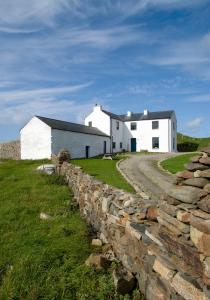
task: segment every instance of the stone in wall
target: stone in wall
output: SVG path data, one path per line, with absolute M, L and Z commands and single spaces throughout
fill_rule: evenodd
M 68 163 L 64 162 L 60 169 L 61 174 L 65 175 L 67 181 L 74 194 L 75 199 L 79 204 L 80 212 L 103 240 L 111 246 L 117 258 L 127 271 L 134 274 L 138 283 L 140 291 L 145 295 L 147 300 L 179 300 L 183 299 L 202 300 L 210 299 L 209 295 L 210 277 L 210 233 L 209 190 L 210 180 L 209 176 L 210 167 L 204 158 L 208 157 L 206 151 L 194 160 L 193 171 L 185 171 L 178 174 L 181 179 L 173 188 L 158 201 L 146 200 L 102 183 L 85 173 L 79 168 Z M 205 165 L 204 169 L 201 165 Z

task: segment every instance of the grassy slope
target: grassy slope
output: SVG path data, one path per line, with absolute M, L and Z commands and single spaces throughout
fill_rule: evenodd
M 196 156 L 197 153 L 191 153 L 189 154 L 185 154 L 175 157 L 170 158 L 162 162 L 161 161 L 161 166 L 165 169 L 174 174 L 185 169 L 184 164 L 188 163 L 191 157 Z
M 210 137 L 208 138 L 195 138 L 181 134 L 182 133 L 178 133 L 177 136 L 177 144 L 190 143 L 197 145 L 197 148 L 194 150 L 199 150 L 206 146 L 210 145 Z
M 87 228 L 85 223 L 81 218 L 78 211 L 71 211 L 71 202 L 68 188 L 61 184 L 61 180 L 55 176 L 50 177 L 46 175 L 40 174 L 34 170 L 38 164 L 37 162 L 19 162 L 10 161 L 0 164 L 0 285 L 0 299 L 4 300 L 13 299 L 106 299 L 115 299 L 114 294 L 113 285 L 110 276 L 104 273 L 85 266 L 84 262 L 91 250 L 89 244 Z M 39 216 L 40 212 L 45 212 L 53 217 L 49 220 L 40 220 Z
M 100 158 L 92 158 L 90 159 L 82 159 L 70 161 L 73 163 L 82 167 L 83 170 L 89 174 L 95 177 L 99 180 L 106 183 L 116 187 L 133 193 L 134 191 L 133 187 L 128 183 L 126 181 L 122 176 L 117 170 L 116 168 L 116 164 L 120 158 L 116 158 L 112 160 L 103 160 Z

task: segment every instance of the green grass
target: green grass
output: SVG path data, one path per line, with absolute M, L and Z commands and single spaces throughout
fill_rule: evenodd
M 76 160 L 72 160 L 71 163 L 81 166 L 84 171 L 89 174 L 95 177 L 99 180 L 103 182 L 111 185 L 120 189 L 133 193 L 135 192 L 132 186 L 128 183 L 127 182 L 118 171 L 116 168 L 116 163 L 123 157 L 121 156 L 117 157 L 116 157 L 112 160 L 103 160 L 100 158 L 80 159 Z
M 198 153 L 194 153 L 196 152 L 193 153 L 180 155 L 180 156 L 173 157 L 168 159 L 161 162 L 161 166 L 166 170 L 174 174 L 185 169 L 184 164 L 188 163 L 192 157 L 198 155 Z
M 210 137 L 206 138 L 196 138 L 184 135 L 180 133 L 178 133 L 177 136 L 177 143 L 178 151 L 183 152 L 187 152 L 201 150 L 201 149 L 210 145 Z
M 32 162 L 4 161 L 0 166 L 0 300 L 21 299 L 27 300 L 44 299 L 48 300 L 59 299 L 82 299 L 131 299 L 127 297 L 123 298 L 115 295 L 111 275 L 85 266 L 84 263 L 91 251 L 87 226 L 80 216 L 78 211 L 72 208 L 72 197 L 67 186 L 63 185 L 63 179 L 57 176 L 49 176 L 38 173 L 35 168 L 42 162 Z M 102 166 L 95 161 L 96 173 L 104 166 L 105 173 L 110 168 L 111 177 L 115 177 L 114 162 L 103 162 Z M 41 211 L 48 214 L 52 217 L 47 220 L 40 220 L 39 215 Z M 87 168 L 89 168 L 92 161 L 87 161 Z M 120 182 L 120 178 L 116 182 Z

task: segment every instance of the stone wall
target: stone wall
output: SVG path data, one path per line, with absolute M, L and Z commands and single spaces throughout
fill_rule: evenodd
M 13 141 L 5 143 L 0 143 L 0 159 L 16 159 L 16 160 L 20 159 L 20 141 Z
M 64 162 L 60 168 L 60 174 L 65 175 L 68 185 L 73 191 L 75 198 L 79 205 L 81 213 L 85 218 L 95 229 L 103 242 L 111 244 L 114 252 L 125 268 L 133 273 L 137 280 L 140 291 L 145 295 L 147 300 L 179 300 L 183 299 L 190 300 L 205 300 L 210 299 L 210 155 L 210 149 L 206 149 L 202 156 L 195 157 L 187 166 L 187 171 L 178 174 L 177 185 L 165 194 L 160 201 L 144 200 L 136 196 L 117 189 L 98 181 L 86 174 L 78 167 Z

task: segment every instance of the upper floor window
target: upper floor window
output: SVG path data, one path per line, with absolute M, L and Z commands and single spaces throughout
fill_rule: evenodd
M 137 128 L 137 123 L 136 122 L 132 122 L 130 125 L 130 129 L 132 130 L 136 130 Z
M 118 122 L 120 121 L 116 121 L 116 129 L 119 130 L 120 123 Z
M 152 148 L 155 149 L 159 149 L 159 137 L 152 137 Z
M 92 121 L 89 121 L 88 124 L 89 127 L 92 127 Z
M 159 127 L 159 121 L 152 121 L 152 129 L 158 129 Z

